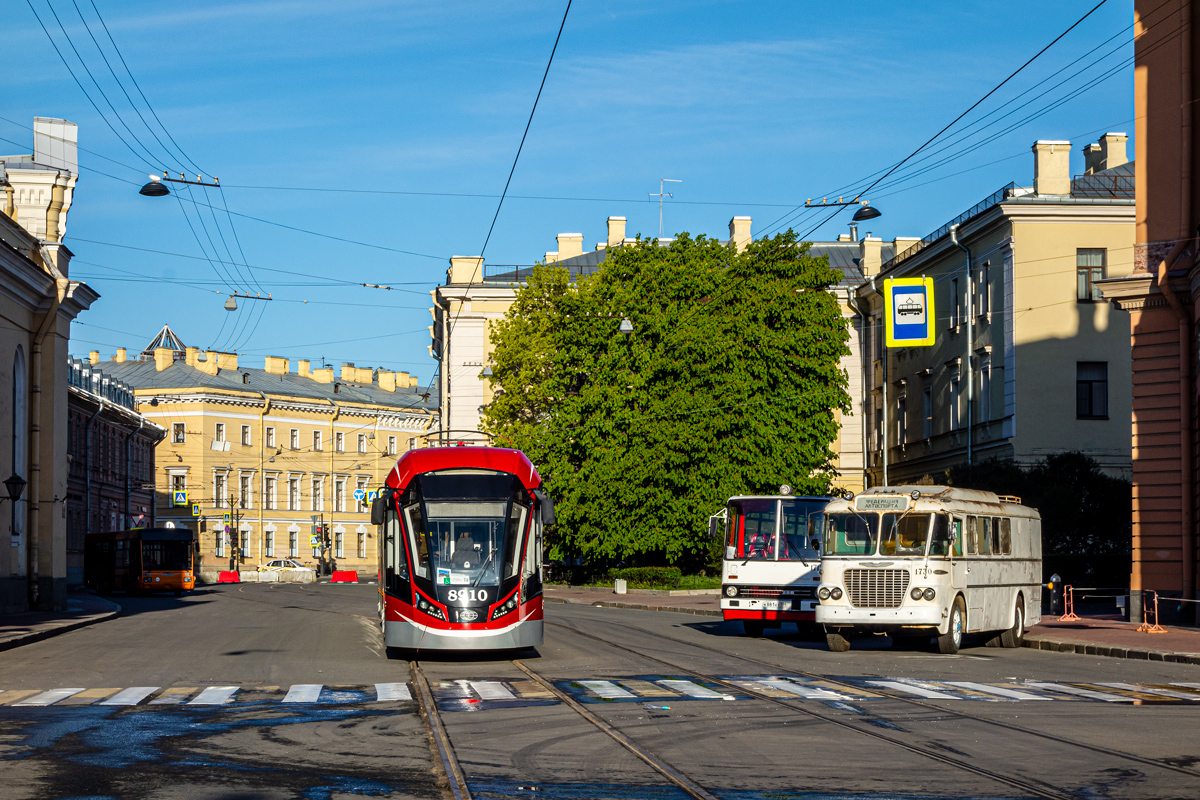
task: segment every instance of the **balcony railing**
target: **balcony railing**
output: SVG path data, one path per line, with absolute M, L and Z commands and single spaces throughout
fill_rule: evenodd
M 1076 175 L 1072 181 L 1072 195 L 1078 197 L 1115 198 L 1135 198 L 1135 175 Z
M 958 216 L 948 222 L 941 227 L 904 250 L 894 255 L 892 259 L 882 265 L 881 271 L 885 272 L 910 258 L 948 234 L 951 227 L 965 222 L 1015 195 L 1017 187 L 1013 181 L 1006 185 Z

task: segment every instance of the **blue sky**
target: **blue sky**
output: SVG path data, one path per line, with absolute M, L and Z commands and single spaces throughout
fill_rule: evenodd
M 436 366 L 427 354 L 428 292 L 443 278 L 449 255 L 479 253 L 498 201 L 491 197 L 251 189 L 256 186 L 494 195 L 501 192 L 560 22 L 565 2 L 203 2 L 180 4 L 94 0 L 125 60 L 162 121 L 187 155 L 225 185 L 224 199 L 231 211 L 379 247 L 336 241 L 233 216 L 237 239 L 252 269 L 235 276 L 204 261 L 201 247 L 242 260 L 218 194 L 189 211 L 199 245 L 175 199 L 138 196 L 149 169 L 112 133 L 71 78 L 26 3 L 5 3 L 0 18 L 8 58 L 0 116 L 27 126 L 34 116 L 64 117 L 79 124 L 80 146 L 117 162 L 84 152 L 66 240 L 76 256 L 71 277 L 84 279 L 103 296 L 73 327 L 72 352 L 141 347 L 167 322 L 192 346 L 236 346 L 249 367 L 269 354 L 408 370 L 427 382 Z M 630 234 L 657 234 L 659 178 L 681 179 L 665 209 L 666 236 L 680 230 L 724 238 L 732 215 L 751 215 L 756 236 L 805 198 L 839 193 L 908 154 L 1086 12 L 1096 2 L 882 3 L 575 0 L 519 165 L 486 254 L 489 264 L 531 263 L 553 248 L 558 232 L 583 232 L 588 247 L 603 239 L 608 215 L 627 216 Z M 1083 171 L 1079 148 L 1108 129 L 1132 132 L 1131 2 L 1111 0 L 955 129 L 997 111 L 963 134 L 969 137 L 915 168 L 908 180 L 868 195 L 884 215 L 867 226 L 879 237 L 922 236 L 1009 181 L 1031 184 L 1034 139 L 1072 139 L 1074 173 Z M 75 45 L 122 117 L 160 162 L 167 161 L 110 76 L 71 1 L 50 0 Z M 30 0 L 113 125 L 130 139 L 77 63 L 45 0 Z M 225 312 L 221 292 L 240 286 L 271 292 L 276 299 Z M 0 119 L 0 153 L 30 152 L 32 132 Z M 1114 76 L 1033 120 L 1029 116 L 1115 68 Z M 846 230 L 847 212 L 808 237 L 827 240 Z M 89 0 L 77 1 L 102 44 L 108 45 Z M 393 292 L 352 286 L 344 282 L 387 284 Z

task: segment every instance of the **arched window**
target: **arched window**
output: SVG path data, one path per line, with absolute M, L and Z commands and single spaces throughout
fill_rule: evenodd
M 13 365 L 12 428 L 12 473 L 27 479 L 27 438 L 28 432 L 27 385 L 25 359 L 22 348 L 18 346 L 15 353 Z M 24 547 L 25 519 L 26 502 L 24 498 L 19 501 L 10 503 L 11 523 L 11 531 L 14 541 Z

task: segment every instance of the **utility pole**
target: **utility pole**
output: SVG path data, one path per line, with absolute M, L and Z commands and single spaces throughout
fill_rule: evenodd
M 647 194 L 650 197 L 659 197 L 659 239 L 663 238 L 663 201 L 664 197 L 673 197 L 673 193 L 664 193 L 664 186 L 665 182 L 683 182 L 682 180 L 674 179 L 668 179 L 662 178 L 660 181 L 660 192 L 656 194 L 652 193 Z
M 230 508 L 229 517 L 230 522 L 226 527 L 226 532 L 230 546 L 230 571 L 237 571 L 241 561 L 240 520 L 242 516 L 240 512 L 240 499 L 227 489 L 227 496 Z

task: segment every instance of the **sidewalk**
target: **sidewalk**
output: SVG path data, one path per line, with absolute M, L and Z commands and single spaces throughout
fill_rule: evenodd
M 69 592 L 68 599 L 68 610 L 64 612 L 25 612 L 8 615 L 0 615 L 0 651 L 7 650 L 117 617 L 122 608 L 117 604 L 88 592 Z
M 1166 634 L 1149 634 L 1136 632 L 1137 624 L 1125 622 L 1117 617 L 1086 617 L 1077 621 L 1059 622 L 1057 617 L 1043 616 L 1043 622 L 1027 630 L 1024 647 L 1059 652 L 1134 659 L 1196 664 L 1200 665 L 1200 629 L 1170 626 Z M 577 603 L 606 607 L 684 613 L 703 616 L 721 617 L 718 595 L 682 596 L 663 596 L 633 589 L 627 595 L 617 595 L 606 589 L 602 590 L 588 587 L 545 586 L 546 602 Z

